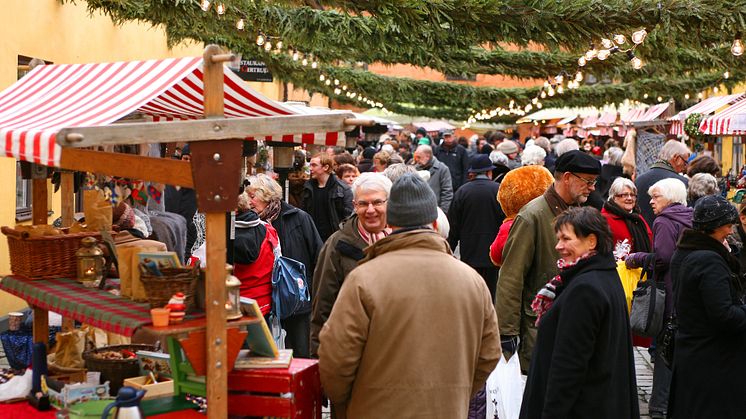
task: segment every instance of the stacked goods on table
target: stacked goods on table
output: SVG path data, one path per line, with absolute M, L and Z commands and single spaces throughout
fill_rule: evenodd
M 110 381 L 110 393 L 113 397 L 123 385 L 124 379 L 139 376 L 140 369 L 138 359 L 135 353 L 139 350 L 154 351 L 155 347 L 151 345 L 143 345 L 132 344 L 128 345 L 118 345 L 105 347 L 88 351 L 83 354 L 86 368 L 90 371 L 97 371 L 101 372 L 101 381 Z

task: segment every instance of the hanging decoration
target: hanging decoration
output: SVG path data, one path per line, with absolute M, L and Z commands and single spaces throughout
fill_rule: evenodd
M 686 119 L 684 123 L 684 131 L 691 139 L 696 140 L 700 139 L 703 136 L 699 129 L 701 122 L 703 118 L 703 115 L 699 113 L 691 113 Z

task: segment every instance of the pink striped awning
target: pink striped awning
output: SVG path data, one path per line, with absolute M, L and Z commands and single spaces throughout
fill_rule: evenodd
M 150 116 L 156 121 L 165 121 L 201 118 L 203 113 L 202 58 L 188 58 L 90 64 L 43 65 L 35 68 L 20 80 L 0 93 L 0 129 L 6 156 L 49 166 L 59 166 L 61 147 L 55 143 L 55 135 L 61 128 L 99 126 L 108 125 L 134 112 L 139 112 Z M 226 117 L 250 117 L 296 115 L 304 114 L 297 109 L 269 99 L 252 89 L 229 69 L 224 68 L 224 104 Z M 273 140 L 278 141 L 328 145 L 345 145 L 345 132 L 325 133 L 292 133 Z
M 688 116 L 694 113 L 698 113 L 706 116 L 725 106 L 727 106 L 746 98 L 746 94 L 740 93 L 742 94 L 737 94 L 722 96 L 715 96 L 705 99 L 698 103 L 688 108 L 669 118 L 669 121 L 672 121 L 672 125 L 670 129 L 670 134 L 683 134 L 683 125 Z
M 653 121 L 657 119 L 669 108 L 670 104 L 666 102 L 651 106 L 642 114 L 633 118 L 630 122 L 634 123 L 639 122 L 648 122 Z
M 700 125 L 700 131 L 707 135 L 740 135 L 745 132 L 738 130 L 731 126 L 733 119 L 739 115 L 746 114 L 746 100 L 740 100 L 718 113 L 712 116 L 703 119 Z
M 633 108 L 628 111 L 620 117 L 620 122 L 622 125 L 629 124 L 633 121 L 638 119 L 647 112 L 647 108 Z

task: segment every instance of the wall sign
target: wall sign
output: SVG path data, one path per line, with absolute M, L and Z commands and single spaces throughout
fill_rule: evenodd
M 269 70 L 264 62 L 250 59 L 241 59 L 238 63 L 238 67 L 231 66 L 231 69 L 242 79 L 246 81 L 259 82 L 273 82 L 273 77 Z

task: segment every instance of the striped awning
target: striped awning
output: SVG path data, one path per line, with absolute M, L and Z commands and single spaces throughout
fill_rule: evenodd
M 746 114 L 746 100 L 740 100 L 718 113 L 712 116 L 703 119 L 700 125 L 700 131 L 707 135 L 740 135 L 744 133 L 738 127 L 732 126 L 733 119 L 737 117 L 740 119 L 740 115 Z
M 647 108 L 633 108 L 628 111 L 620 116 L 620 124 L 630 124 L 634 120 L 640 117 L 646 112 Z
M 599 119 L 599 115 L 590 115 L 582 120 L 580 126 L 585 129 L 592 128 L 596 127 L 596 123 L 597 123 Z
M 611 126 L 615 124 L 617 119 L 617 115 L 618 115 L 616 111 L 612 111 L 602 114 L 601 116 L 596 123 L 596 126 L 607 126 L 605 127 Z
M 706 116 L 711 114 L 721 108 L 732 104 L 745 98 L 746 98 L 746 94 L 732 94 L 734 95 L 719 96 L 715 96 L 705 99 L 698 103 L 682 111 L 668 119 L 672 124 L 670 131 L 671 134 L 683 134 L 683 125 L 688 116 L 694 113 L 698 113 Z
M 643 113 L 636 116 L 633 116 L 630 122 L 634 123 L 655 121 L 657 119 L 669 108 L 670 104 L 667 102 L 651 106 Z
M 202 118 L 203 111 L 202 58 L 186 58 L 90 64 L 39 65 L 17 82 L 0 93 L 0 134 L 6 156 L 49 166 L 59 166 L 61 147 L 55 143 L 55 135 L 61 128 L 101 126 L 110 124 L 134 112 L 151 116 L 154 121 L 165 121 Z M 224 68 L 224 105 L 226 117 L 249 117 L 303 115 L 298 109 L 269 99 L 252 89 L 228 68 Z M 276 141 L 329 145 L 345 145 L 345 132 L 326 133 L 289 133 Z

